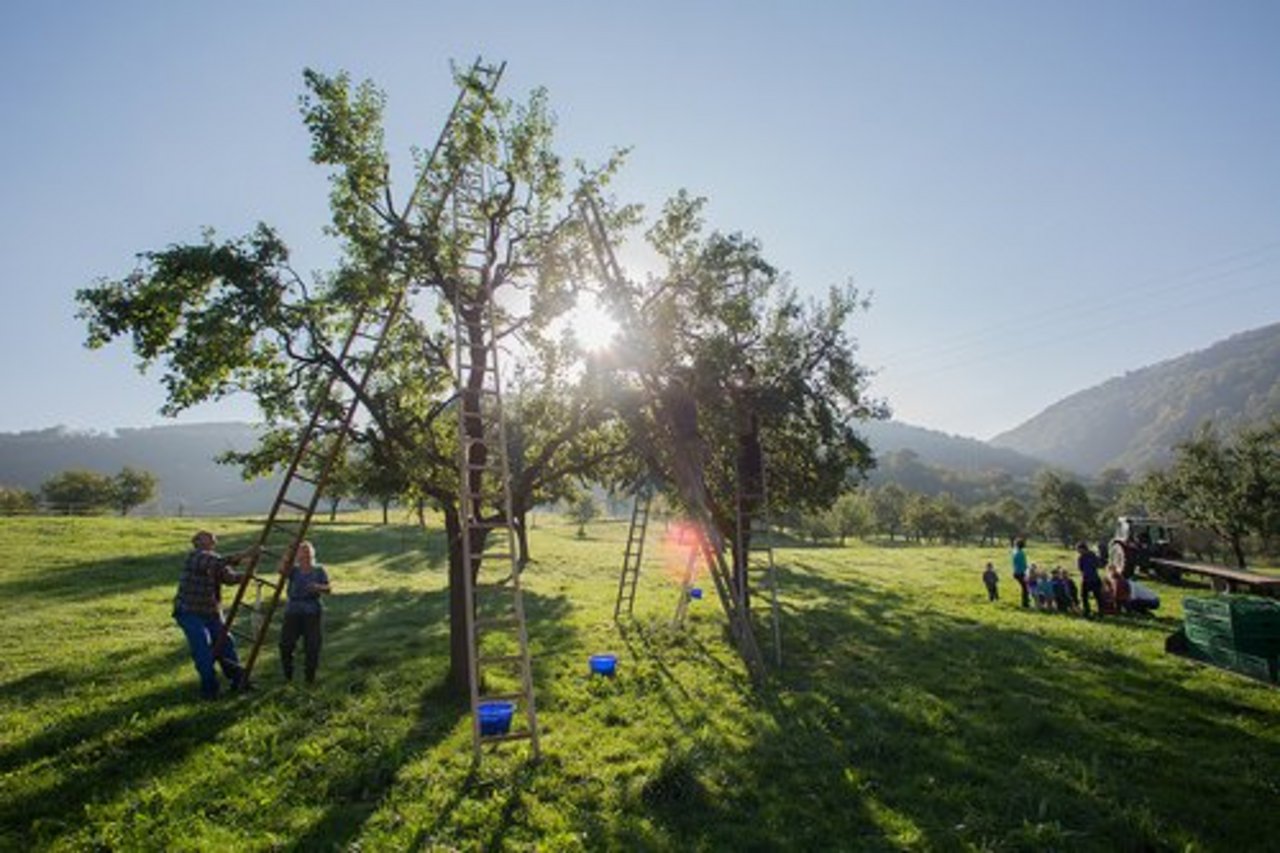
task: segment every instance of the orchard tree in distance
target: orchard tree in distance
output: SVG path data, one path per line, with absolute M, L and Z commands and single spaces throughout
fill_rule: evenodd
M 156 477 L 150 472 L 126 466 L 112 478 L 113 503 L 123 517 L 131 510 L 146 503 L 155 496 L 157 485 Z

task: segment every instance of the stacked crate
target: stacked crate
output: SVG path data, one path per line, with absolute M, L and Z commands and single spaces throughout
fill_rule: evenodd
M 1208 598 L 1184 598 L 1184 628 L 1191 656 L 1249 676 L 1273 683 L 1277 681 L 1277 661 L 1280 656 L 1280 602 L 1248 595 L 1221 595 Z

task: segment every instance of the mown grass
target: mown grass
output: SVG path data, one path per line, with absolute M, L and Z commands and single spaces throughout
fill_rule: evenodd
M 532 535 L 536 561 L 525 576 L 545 758 L 531 765 L 523 743 L 501 748 L 472 768 L 467 708 L 440 690 L 447 652 L 444 550 L 439 529 L 345 523 L 321 525 L 314 539 L 334 581 L 320 682 L 311 689 L 281 683 L 273 649 L 259 663 L 256 693 L 200 704 L 182 638 L 168 614 L 190 520 L 30 519 L 0 521 L 0 848 L 11 849 L 981 849 L 985 850 L 1120 849 L 1241 850 L 1272 848 L 1280 828 L 1280 690 L 1163 654 L 1163 639 L 1179 623 L 1182 596 L 1205 590 L 1158 586 L 1165 603 L 1158 618 L 1098 621 L 1021 610 L 1007 577 L 999 604 L 987 604 L 978 574 L 985 560 L 1005 561 L 1003 550 L 867 546 L 780 549 L 786 667 L 754 691 L 730 648 L 714 597 L 695 603 L 683 632 L 668 626 L 677 595 L 654 546 L 637 596 L 637 619 L 620 631 L 611 618 L 626 525 L 596 522 L 579 541 L 575 526 L 542 519 Z M 617 651 L 621 673 L 612 681 L 587 675 L 589 653 Z M 229 551 L 250 542 L 254 526 L 211 521 Z M 1070 554 L 1038 546 L 1032 559 L 1067 564 Z

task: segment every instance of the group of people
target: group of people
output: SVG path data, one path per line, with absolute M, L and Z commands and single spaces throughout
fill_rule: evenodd
M 223 556 L 216 551 L 217 540 L 213 533 L 203 530 L 193 536 L 191 550 L 185 559 L 174 602 L 173 617 L 185 635 L 193 662 L 199 676 L 201 697 L 214 700 L 219 695 L 220 685 L 215 666 L 220 667 L 233 692 L 247 688 L 245 673 L 237 654 L 234 638 L 229 631 L 219 644 L 224 625 L 221 604 L 221 586 L 241 584 L 244 573 L 232 569 L 256 553 L 254 549 Z M 308 684 L 315 681 L 322 642 L 322 596 L 332 591 L 326 571 L 316 560 L 313 543 L 302 541 L 291 559 L 286 554 L 278 571 L 287 582 L 287 599 L 279 644 L 281 661 L 286 681 L 291 681 L 294 673 L 294 653 L 300 638 L 304 646 L 304 678 Z
M 1013 578 L 1020 588 L 1022 607 L 1065 612 L 1082 612 L 1086 618 L 1092 618 L 1091 602 L 1099 617 L 1123 612 L 1148 613 L 1159 607 L 1159 597 L 1153 590 L 1136 580 L 1125 577 L 1118 567 L 1108 564 L 1084 542 L 1077 543 L 1077 566 L 1080 578 L 1079 585 L 1068 569 L 1060 567 L 1045 570 L 1028 561 L 1024 540 L 1016 539 L 1011 556 Z M 990 601 L 999 600 L 998 575 L 992 563 L 988 562 L 983 573 L 983 581 Z

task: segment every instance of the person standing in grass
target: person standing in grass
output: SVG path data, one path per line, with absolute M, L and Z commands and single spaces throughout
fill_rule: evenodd
M 307 684 L 313 683 L 317 672 L 322 639 L 322 607 L 321 596 L 330 592 L 330 585 L 325 569 L 315 562 L 315 547 L 307 540 L 297 546 L 295 561 L 291 567 L 286 559 L 281 565 L 280 573 L 287 578 L 287 600 L 279 647 L 285 681 L 292 681 L 294 669 L 293 656 L 299 638 L 303 638 L 305 659 L 304 666 L 304 677 Z
M 1098 614 L 1101 619 L 1103 612 L 1101 597 L 1103 584 L 1100 572 L 1101 568 L 1101 560 L 1088 546 L 1086 542 L 1082 541 L 1077 544 L 1078 559 L 1077 563 L 1081 576 L 1081 597 L 1083 613 L 1086 618 L 1091 617 L 1089 600 L 1091 595 L 1098 607 Z
M 193 662 L 200 678 L 202 698 L 212 700 L 219 695 L 219 682 L 215 670 L 214 647 L 223 629 L 220 595 L 220 586 L 240 583 L 242 575 L 231 568 L 253 553 L 253 549 L 224 557 L 216 552 L 217 540 L 213 533 L 201 529 L 192 539 L 193 549 L 186 558 L 175 598 L 173 616 L 185 634 Z M 244 674 L 237 657 L 234 639 L 229 633 L 218 655 L 218 662 L 234 691 L 244 686 Z
M 1021 601 L 1022 607 L 1026 608 L 1030 606 L 1030 595 L 1027 583 L 1027 575 L 1028 565 L 1024 539 L 1015 539 L 1011 558 L 1014 581 L 1019 584 L 1021 591 Z
M 991 562 L 987 562 L 982 578 L 988 594 L 989 601 L 998 601 L 998 576 Z

